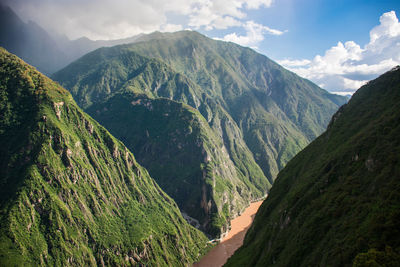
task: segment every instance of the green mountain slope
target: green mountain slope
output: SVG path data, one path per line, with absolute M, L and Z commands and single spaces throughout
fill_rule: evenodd
M 126 46 L 130 50 L 149 57 L 161 59 L 177 71 L 185 74 L 202 88 L 202 92 L 205 92 L 229 113 L 243 132 L 243 137 L 268 179 L 272 182 L 279 170 L 285 165 L 287 161 L 324 130 L 332 114 L 346 101 L 343 97 L 331 95 L 314 84 L 286 70 L 266 57 L 250 49 L 235 44 L 212 40 L 196 32 L 183 32 L 168 34 L 156 33 L 147 37 L 150 41 L 140 42 Z
M 332 114 L 345 99 L 328 93 L 315 85 L 287 71 L 267 58 L 251 50 L 234 44 L 212 40 L 195 32 L 179 32 L 171 34 L 156 33 L 141 37 L 137 43 L 100 49 L 86 55 L 52 76 L 70 91 L 78 103 L 82 107 L 116 136 L 124 141 L 137 157 L 138 161 L 149 169 L 150 173 L 168 194 L 173 196 L 182 210 L 199 221 L 210 234 L 219 232 L 210 223 L 227 216 L 223 211 L 224 203 L 228 203 L 229 216 L 233 218 L 242 207 L 242 199 L 247 202 L 263 196 L 269 188 L 277 173 L 286 163 L 296 153 L 323 130 Z M 190 208 L 177 192 L 173 191 L 177 181 L 184 185 L 188 174 L 179 172 L 181 162 L 176 158 L 170 159 L 167 164 L 157 157 L 150 157 L 145 153 L 138 153 L 149 144 L 144 145 L 143 140 L 152 142 L 152 146 L 158 146 L 168 156 L 168 149 L 176 151 L 189 149 L 189 146 L 178 149 L 178 143 L 168 139 L 158 140 L 156 144 L 143 135 L 145 129 L 151 134 L 159 135 L 162 122 L 151 120 L 146 125 L 128 122 L 140 120 L 139 116 L 131 105 L 125 105 L 130 111 L 120 109 L 117 104 L 109 103 L 115 94 L 132 94 L 153 99 L 167 99 L 186 104 L 199 111 L 198 120 L 208 122 L 200 125 L 207 138 L 200 137 L 208 146 L 217 148 L 214 163 L 221 165 L 223 161 L 232 164 L 231 171 L 217 174 L 210 170 L 210 174 L 216 182 L 210 196 L 211 206 L 216 208 L 205 208 L 212 213 L 211 218 L 199 214 L 199 210 L 206 210 L 196 194 L 197 203 Z M 191 169 L 196 170 L 201 169 L 203 162 L 188 150 L 182 154 L 193 155 Z M 183 117 L 169 117 L 175 120 L 173 124 L 191 124 Z M 152 110 L 146 118 L 163 117 Z M 170 126 L 162 135 L 172 135 L 175 130 Z M 176 170 L 173 180 L 167 176 L 171 168 Z M 195 184 L 204 184 L 206 180 L 197 175 L 200 180 Z M 162 162 L 156 167 L 152 166 L 151 161 Z M 216 184 L 222 184 L 221 190 L 216 190 Z M 200 145 L 195 153 L 201 153 L 202 148 Z M 227 197 L 238 194 L 242 197 L 236 198 Z M 223 225 L 219 231 L 224 231 L 227 225 Z M 193 185 L 188 184 L 188 188 L 194 189 Z M 136 141 L 140 137 L 141 142 Z
M 343 106 L 333 117 L 327 131 L 296 156 L 280 173 L 267 199 L 261 207 L 251 228 L 245 238 L 244 244 L 228 262 L 226 266 L 350 266 L 397 266 L 400 261 L 400 234 L 399 230 L 400 208 L 400 81 L 400 68 L 398 67 L 372 81 L 358 90 L 347 105 Z
M 216 111 L 209 106 L 215 104 L 233 118 L 235 124 L 241 131 L 246 145 L 252 152 L 256 161 L 271 182 L 287 161 L 324 130 L 330 118 L 340 105 L 345 103 L 346 98 L 332 95 L 310 82 L 284 69 L 272 61 L 248 48 L 244 48 L 235 44 L 212 40 L 196 32 L 183 31 L 175 33 L 156 33 L 142 37 L 136 43 L 98 50 L 85 56 L 54 75 L 54 78 L 71 91 L 80 106 L 85 108 L 117 90 L 137 73 L 129 73 L 127 66 L 137 69 L 137 65 L 143 66 L 143 62 L 137 59 L 127 60 L 116 55 L 127 55 L 131 52 L 163 61 L 174 71 L 184 76 L 197 86 L 188 86 L 191 90 L 184 93 L 187 99 L 176 99 L 199 109 L 203 116 L 209 121 L 211 128 L 219 128 L 221 125 L 214 125 L 213 115 Z M 144 82 L 151 91 L 157 90 L 159 84 Z M 208 104 L 208 99 L 212 99 L 212 104 Z M 153 75 L 160 75 L 157 71 Z
M 164 98 L 153 99 L 131 93 L 124 93 L 115 95 L 103 104 L 95 104 L 87 110 L 106 127 L 112 130 L 128 147 L 132 147 L 136 155 L 140 155 L 141 164 L 146 167 L 159 184 L 177 203 L 182 210 L 200 222 L 200 228 L 213 236 L 217 235 L 226 230 L 229 218 L 236 215 L 246 207 L 249 200 L 262 197 L 268 184 L 260 169 L 257 177 L 247 177 L 234 165 L 221 139 L 214 133 L 205 120 L 197 110 L 187 105 Z
M 212 99 L 201 92 L 201 88 L 184 75 L 176 72 L 164 63 L 156 59 L 150 59 L 129 51 L 122 50 L 118 47 L 107 49 L 101 49 L 84 57 L 71 66 L 80 70 L 75 77 L 63 77 L 69 73 L 59 73 L 57 77 L 67 81 L 64 85 L 68 87 L 82 106 L 89 107 L 85 110 L 105 126 L 135 152 L 138 159 L 168 194 L 173 196 L 183 211 L 200 222 L 201 228 L 214 237 L 227 230 L 230 217 L 234 217 L 252 200 L 263 196 L 270 185 L 244 141 L 240 131 L 231 117 Z M 195 113 L 197 131 L 190 142 L 183 140 L 187 137 L 183 133 L 177 133 L 175 127 L 182 125 L 189 128 L 193 126 L 188 116 L 168 116 L 168 120 L 163 120 L 165 112 L 177 115 L 181 112 L 191 114 L 193 109 L 188 106 L 176 106 L 176 101 L 186 103 L 199 109 L 208 119 L 213 121 L 213 130 L 200 113 Z M 137 105 L 130 105 L 132 101 L 136 102 L 135 96 L 145 98 L 146 103 L 151 104 L 154 100 L 162 98 L 163 105 L 154 110 Z M 206 168 L 203 160 L 205 151 L 205 146 L 212 148 L 213 165 L 221 171 L 216 172 L 210 165 Z M 182 161 L 183 155 L 190 163 L 185 167 L 191 171 L 189 179 L 194 183 L 186 182 L 189 174 L 182 170 Z M 156 147 L 157 153 L 143 152 L 149 145 Z M 208 175 L 213 182 L 210 190 L 202 189 L 210 186 L 205 179 Z M 149 135 L 156 136 L 166 136 L 170 138 L 148 139 Z M 175 191 L 178 184 L 183 186 L 181 190 Z M 174 157 L 177 151 L 181 152 L 181 157 Z M 178 110 L 170 110 L 169 103 Z M 181 146 L 179 142 L 185 142 L 187 146 Z M 210 192 L 203 197 L 202 192 Z M 89 67 L 90 73 L 85 72 Z
M 186 266 L 197 259 L 204 251 L 207 239 L 202 233 L 186 223 L 174 201 L 162 191 L 125 146 L 78 107 L 68 92 L 4 49 L 0 49 L 0 151 L 0 265 L 5 266 L 71 265 L 76 266 L 116 265 Z

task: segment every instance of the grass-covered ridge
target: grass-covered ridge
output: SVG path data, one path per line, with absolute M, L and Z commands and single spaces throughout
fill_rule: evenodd
M 227 266 L 336 266 L 397 266 L 400 259 L 400 234 L 399 230 L 400 204 L 400 68 L 397 67 L 359 89 L 348 103 L 334 115 L 327 131 L 296 156 L 280 173 L 267 199 L 261 207 L 250 230 L 246 236 L 244 244 L 228 262 Z
M 2 115 L 0 121 L 0 222 L 0 265 L 5 266 L 71 265 L 80 266 L 141 264 L 167 266 L 185 266 L 196 260 L 203 253 L 207 239 L 203 234 L 186 223 L 175 203 L 150 177 L 145 169 L 138 164 L 129 150 L 75 104 L 70 93 L 13 55 L 1 48 L 0 53 L 0 111 Z

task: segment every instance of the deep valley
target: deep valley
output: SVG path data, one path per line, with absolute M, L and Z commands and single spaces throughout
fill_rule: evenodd
M 398 266 L 400 262 L 400 69 L 400 24 L 394 11 L 383 13 L 377 26 L 371 29 L 369 43 L 362 47 L 354 41 L 341 42 L 311 59 L 304 58 L 305 42 L 317 51 L 331 36 L 330 30 L 339 27 L 344 34 L 367 24 L 365 20 L 355 24 L 353 14 L 321 24 L 321 17 L 307 16 L 293 26 L 289 22 L 298 18 L 294 15 L 316 1 L 299 4 L 289 1 L 200 1 L 126 1 L 124 11 L 119 0 L 111 4 L 104 0 L 61 3 L 56 1 L 5 1 L 0 8 L 0 266 L 333 266 Z M 268 11 L 291 2 L 290 12 L 281 10 L 279 19 Z M 323 38 L 314 37 L 316 25 L 325 27 Z M 264 26 L 255 21 L 270 19 L 275 27 Z M 363 3 L 369 8 L 390 3 Z M 280 60 L 274 60 L 281 51 L 289 54 Z M 367 15 L 365 10 L 356 14 L 359 19 Z M 287 41 L 277 48 L 278 37 Z M 264 56 L 265 51 L 272 51 L 273 57 Z M 340 23 L 351 21 L 347 28 Z M 299 30 L 307 24 L 305 33 Z M 296 50 L 299 56 L 290 58 Z

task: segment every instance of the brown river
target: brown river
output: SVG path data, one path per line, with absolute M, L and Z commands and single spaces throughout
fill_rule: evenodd
M 251 224 L 258 209 L 263 201 L 259 201 L 257 202 L 251 203 L 249 207 L 239 216 L 231 221 L 231 229 L 224 239 L 216 246 L 207 253 L 200 261 L 201 262 L 194 263 L 192 267 L 219 267 L 223 265 L 227 260 L 242 244 L 246 233 Z

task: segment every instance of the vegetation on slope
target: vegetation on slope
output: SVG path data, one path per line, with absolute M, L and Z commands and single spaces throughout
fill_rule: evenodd
M 186 223 L 175 203 L 150 177 L 145 169 L 138 164 L 129 150 L 77 106 L 68 92 L 4 49 L 0 49 L 0 151 L 0 266 L 72 265 L 76 266 L 119 265 L 185 266 L 196 260 L 204 251 L 207 239 L 202 233 Z
M 156 59 L 148 59 L 130 51 L 121 50 L 117 47 L 90 54 L 74 64 L 74 69 L 80 70 L 76 77 L 62 77 L 69 82 L 64 85 L 69 86 L 83 106 L 88 106 L 86 111 L 105 126 L 128 146 L 166 192 L 176 200 L 182 211 L 199 221 L 202 229 L 212 236 L 217 236 L 228 229 L 230 218 L 236 216 L 251 200 L 261 198 L 270 186 L 268 181 L 244 142 L 239 129 L 229 115 L 210 98 L 201 93 L 201 89 L 184 75 L 175 72 L 164 63 Z M 173 127 L 197 128 L 186 141 L 187 135 Z M 208 120 L 213 120 L 214 129 L 210 129 L 209 123 L 192 107 L 197 107 L 207 115 Z M 205 152 L 213 158 L 212 164 L 205 164 L 203 159 Z M 185 172 L 181 165 L 183 157 L 186 163 L 185 168 L 191 172 Z M 90 65 L 92 70 L 87 75 L 84 70 Z M 179 104 L 175 101 L 191 104 L 191 106 Z M 153 103 L 164 103 L 158 105 L 153 109 Z M 182 112 L 191 116 L 181 116 Z M 182 185 L 181 191 L 176 189 Z M 192 126 L 192 120 L 197 124 Z M 166 118 L 165 113 L 171 114 Z M 92 104 L 93 100 L 99 104 Z M 138 103 L 133 106 L 131 102 Z M 162 138 L 150 138 L 154 136 Z M 151 146 L 153 151 L 148 150 Z
M 217 235 L 226 230 L 229 218 L 243 210 L 251 199 L 262 197 L 267 186 L 261 178 L 258 182 L 256 177 L 249 178 L 241 173 L 231 160 L 221 138 L 218 138 L 208 125 L 206 121 L 197 110 L 187 105 L 164 98 L 152 99 L 132 93 L 115 94 L 105 103 L 91 106 L 87 111 L 117 136 L 140 157 L 142 166 L 146 167 L 159 184 L 177 203 L 182 210 L 192 217 L 200 221 L 201 229 L 213 236 Z M 259 178 L 263 177 L 261 170 L 259 170 Z
M 217 230 L 213 221 L 221 222 L 220 217 L 235 216 L 242 207 L 242 203 L 264 196 L 277 173 L 289 159 L 322 131 L 333 113 L 345 99 L 332 95 L 313 84 L 287 71 L 267 58 L 249 49 L 230 43 L 215 41 L 194 32 L 179 32 L 171 34 L 155 33 L 144 37 L 135 44 L 99 49 L 86 55 L 53 76 L 68 89 L 81 106 L 128 146 L 137 156 L 138 161 L 149 169 L 150 173 L 168 194 L 172 195 L 182 210 L 199 221 L 211 236 L 223 231 L 229 225 L 218 223 L 224 227 Z M 121 105 L 128 110 L 121 110 L 114 95 L 138 96 L 146 96 L 152 104 L 155 99 L 164 98 L 163 102 L 174 101 L 184 103 L 198 110 L 197 120 L 207 122 L 199 124 L 205 134 L 199 136 L 208 147 L 216 147 L 215 161 L 217 169 L 224 170 L 223 162 L 233 163 L 231 170 L 217 173 L 206 168 L 206 176 L 210 174 L 215 182 L 206 197 L 207 206 L 200 200 L 201 188 L 207 184 L 201 175 L 204 163 L 200 155 L 204 149 L 194 145 L 178 147 L 179 139 L 187 136 L 176 135 L 174 127 L 163 127 L 166 122 L 151 118 L 163 118 L 163 109 L 138 111 L 139 106 Z M 182 165 L 179 157 L 171 157 L 170 150 L 180 152 L 192 163 L 186 167 L 192 170 L 190 181 L 196 181 L 192 184 L 186 183 L 189 173 L 179 171 Z M 167 121 L 172 125 L 192 125 L 184 116 L 170 116 Z M 157 157 L 141 153 L 149 146 L 158 147 Z M 166 138 L 155 140 L 147 136 L 175 136 L 177 142 Z M 177 183 L 187 188 L 183 190 L 176 190 Z M 148 122 L 138 123 L 143 115 Z M 242 197 L 232 198 L 227 196 L 238 194 Z M 229 213 L 223 213 L 225 202 Z M 181 198 L 190 195 L 191 200 Z M 195 190 L 195 185 L 203 185 Z M 194 198 L 198 202 L 190 204 Z M 145 129 L 149 135 L 144 135 Z M 215 189 L 220 184 L 220 190 Z
M 249 48 L 245 48 L 233 43 L 212 40 L 196 32 L 183 31 L 175 33 L 157 33 L 147 36 L 148 41 L 140 42 L 124 46 L 125 48 L 145 56 L 162 60 L 178 72 L 183 73 L 201 88 L 201 93 L 205 93 L 224 109 L 231 116 L 242 132 L 245 142 L 254 155 L 256 161 L 268 179 L 272 183 L 280 169 L 298 152 L 307 144 L 325 130 L 330 118 L 340 105 L 347 101 L 344 97 L 332 95 L 314 84 L 286 70 L 271 60 Z
M 227 129 L 218 125 L 219 121 L 213 119 L 221 109 L 232 118 L 232 121 L 241 132 L 242 138 L 247 150 L 250 149 L 255 160 L 271 183 L 280 169 L 285 165 L 287 161 L 324 130 L 334 112 L 347 100 L 343 97 L 332 95 L 310 82 L 284 69 L 274 62 L 248 48 L 244 48 L 235 44 L 212 40 L 196 32 L 183 31 L 175 33 L 156 33 L 145 36 L 132 44 L 97 50 L 83 57 L 55 74 L 54 78 L 71 91 L 80 106 L 85 108 L 121 88 L 126 86 L 126 82 L 143 72 L 149 71 L 148 64 L 143 64 L 143 56 L 163 62 L 187 83 L 188 90 L 179 93 L 185 97 L 176 98 L 174 91 L 165 84 L 167 91 L 158 94 L 158 88 L 163 88 L 162 83 L 155 83 L 165 71 L 152 71 L 140 76 L 148 77 L 131 86 L 147 92 L 154 92 L 158 95 L 186 103 L 198 109 L 207 120 L 212 128 L 221 133 Z M 163 75 L 163 79 L 173 83 L 173 79 Z
M 396 266 L 400 259 L 400 234 L 399 230 L 400 208 L 400 119 L 400 68 L 398 67 L 372 81 L 358 90 L 347 105 L 341 108 L 333 117 L 327 131 L 289 162 L 279 175 L 267 199 L 263 204 L 245 238 L 244 244 L 230 259 L 226 266 L 350 266 Z

